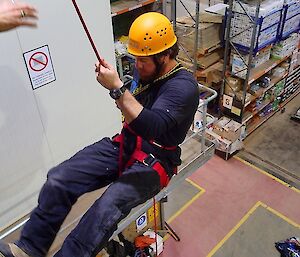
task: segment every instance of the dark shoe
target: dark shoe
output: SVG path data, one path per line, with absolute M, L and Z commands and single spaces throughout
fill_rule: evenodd
M 12 252 L 8 244 L 4 243 L 5 242 L 0 241 L 0 257 L 15 257 Z

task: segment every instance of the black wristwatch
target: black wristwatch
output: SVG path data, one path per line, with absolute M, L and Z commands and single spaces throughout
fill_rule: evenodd
M 126 90 L 126 88 L 124 84 L 121 88 L 117 89 L 110 90 L 109 94 L 114 100 L 118 100 L 124 93 Z

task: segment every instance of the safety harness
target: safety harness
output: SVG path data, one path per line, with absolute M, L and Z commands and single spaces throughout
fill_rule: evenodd
M 136 161 L 144 164 L 145 165 L 150 167 L 156 171 L 160 177 L 160 181 L 161 187 L 166 187 L 170 179 L 165 169 L 161 164 L 157 158 L 152 154 L 145 153 L 142 149 L 142 141 L 143 141 L 142 137 L 138 135 L 131 129 L 127 123 L 124 123 L 123 129 L 127 129 L 128 131 L 136 136 L 136 143 L 135 148 L 128 161 L 124 165 L 123 161 L 124 143 L 124 132 L 118 135 L 113 138 L 113 141 L 119 143 L 119 176 L 121 176 L 123 168 L 129 167 Z M 149 143 L 158 147 L 162 149 L 171 151 L 176 150 L 177 146 L 163 146 L 159 144 L 153 140 L 148 140 Z M 174 173 L 176 173 L 177 169 L 174 169 Z
M 145 165 L 150 167 L 156 171 L 160 177 L 160 181 L 161 187 L 166 187 L 170 179 L 165 169 L 156 157 L 152 154 L 145 153 L 142 149 L 142 144 L 143 140 L 141 136 L 137 135 L 130 127 L 127 123 L 124 122 L 122 133 L 114 137 L 113 141 L 119 143 L 119 176 L 121 176 L 123 169 L 129 167 L 136 161 L 144 164 Z M 136 137 L 136 143 L 135 148 L 129 159 L 125 164 L 123 163 L 124 143 L 124 136 L 125 138 L 124 130 L 128 131 Z M 168 73 L 154 81 L 155 82 L 164 80 L 169 78 L 180 70 L 185 68 L 180 65 L 177 65 Z M 148 140 L 147 142 L 161 149 L 168 151 L 173 151 L 177 149 L 177 146 L 164 146 L 158 143 L 154 140 Z M 151 84 L 149 84 L 141 88 L 137 88 L 133 93 L 134 97 L 135 96 L 149 88 L 150 88 Z M 176 174 L 177 170 L 177 166 L 172 173 Z

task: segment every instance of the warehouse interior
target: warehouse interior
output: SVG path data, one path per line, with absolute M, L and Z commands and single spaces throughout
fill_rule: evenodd
M 135 208 L 122 220 L 104 248 L 97 253 L 97 257 L 136 257 L 149 256 L 172 257 L 236 257 L 271 256 L 277 257 L 300 256 L 300 41 L 300 0 L 143 0 L 77 1 L 80 13 L 74 8 L 75 2 L 27 0 L 39 10 L 38 28 L 19 28 L 0 34 L 0 137 L 1 187 L 0 206 L 0 239 L 8 243 L 18 240 L 21 232 L 38 200 L 39 192 L 46 180 L 48 171 L 80 150 L 104 137 L 116 135 L 122 127 L 122 115 L 106 91 L 99 87 L 94 77 L 94 65 L 97 61 L 97 49 L 102 57 L 114 66 L 129 91 L 134 82 L 135 57 L 128 53 L 128 33 L 132 22 L 143 13 L 156 12 L 164 14 L 172 23 L 179 45 L 177 62 L 192 73 L 199 84 L 200 102 L 193 121 L 185 140 L 180 146 L 182 150 L 182 163 L 178 168 L 178 174 L 153 198 Z M 55 256 L 65 239 L 96 200 L 105 192 L 104 188 L 83 195 L 78 199 L 60 229 L 46 257 Z M 142 248 L 137 246 L 136 239 L 142 236 L 152 238 Z M 288 247 L 280 251 L 277 246 L 278 241 Z M 39 60 L 39 66 L 33 66 L 34 60 Z

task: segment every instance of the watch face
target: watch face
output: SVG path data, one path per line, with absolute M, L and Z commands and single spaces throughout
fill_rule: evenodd
M 120 93 L 119 95 L 118 92 L 120 90 L 111 90 L 110 92 L 110 96 L 114 99 L 116 100 L 117 99 L 120 97 Z
M 125 92 L 126 88 L 127 87 L 123 86 L 119 89 L 115 89 L 110 91 L 110 93 L 109 93 L 112 98 L 116 100 L 120 98 L 123 94 Z

